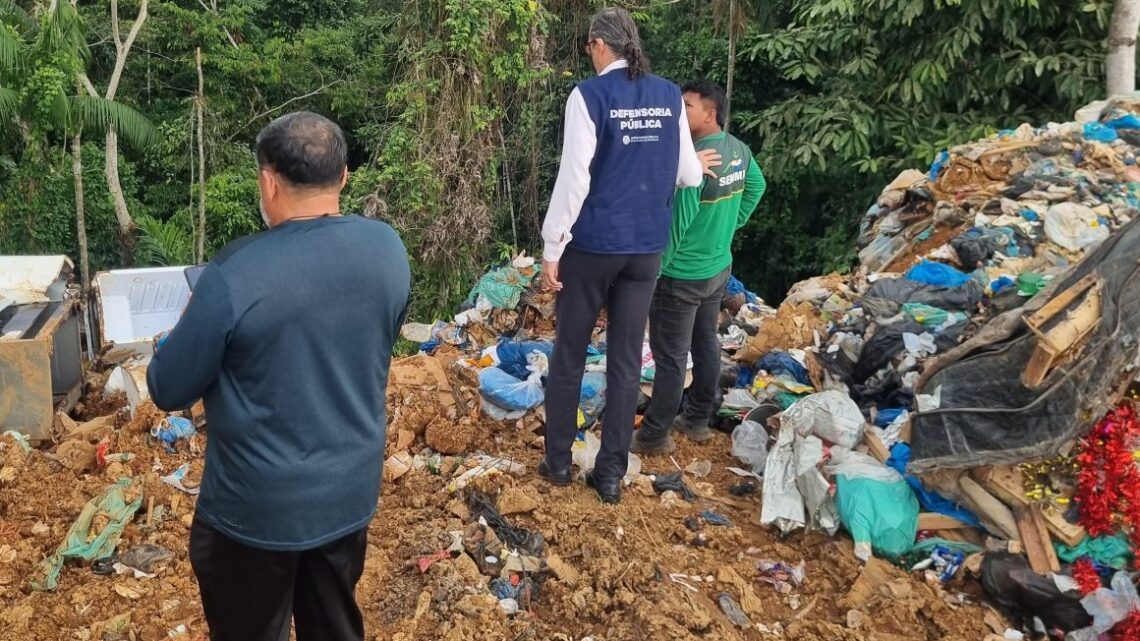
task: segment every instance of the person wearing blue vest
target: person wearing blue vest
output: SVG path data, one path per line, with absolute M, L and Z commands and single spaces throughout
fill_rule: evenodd
M 606 504 L 619 502 L 629 453 L 639 388 L 641 354 L 650 303 L 670 233 L 673 197 L 677 186 L 699 186 L 705 168 L 694 147 L 679 86 L 651 74 L 637 27 L 627 11 L 610 7 L 592 17 L 586 48 L 598 75 L 577 85 L 567 101 L 564 146 L 560 168 L 543 227 L 544 251 L 542 273 L 545 288 L 558 291 L 556 337 L 546 389 L 546 455 L 537 473 L 555 486 L 571 485 L 571 450 L 577 430 L 577 411 L 588 343 L 603 305 L 607 307 L 606 354 L 607 399 L 601 446 L 593 470 L 586 473 L 586 481 Z

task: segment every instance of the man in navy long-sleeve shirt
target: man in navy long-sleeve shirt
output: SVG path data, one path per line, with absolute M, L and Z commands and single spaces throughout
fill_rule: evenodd
M 262 215 L 270 230 L 236 241 L 220 252 L 201 274 L 183 318 L 157 349 L 147 376 L 151 397 L 162 410 L 183 409 L 204 398 L 209 429 L 205 471 L 190 540 L 190 559 L 199 583 L 212 641 L 279 641 L 289 637 L 290 620 L 295 620 L 297 640 L 362 641 L 364 624 L 353 593 L 363 570 L 368 525 L 377 507 L 385 442 L 385 395 L 392 350 L 410 297 L 410 272 L 405 248 L 395 231 L 383 222 L 339 214 L 339 195 L 347 179 L 346 144 L 339 127 L 319 115 L 301 112 L 285 116 L 268 125 L 256 139 Z

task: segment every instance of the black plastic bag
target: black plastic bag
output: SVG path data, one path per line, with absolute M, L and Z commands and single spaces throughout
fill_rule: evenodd
M 670 490 L 675 492 L 681 496 L 686 502 L 695 502 L 696 496 L 688 486 L 682 481 L 682 472 L 678 471 L 664 475 L 656 475 L 655 479 L 652 484 L 654 491 L 659 494 Z
M 545 541 L 540 533 L 515 526 L 506 521 L 495 504 L 484 492 L 473 490 L 468 493 L 467 503 L 473 519 L 477 521 L 481 516 L 502 542 L 530 556 L 542 557 L 545 546 Z
M 1024 556 L 1002 552 L 987 555 L 983 561 L 981 569 L 983 587 L 988 595 L 1017 619 L 1029 623 L 1034 616 L 1040 618 L 1048 627 L 1059 629 L 1065 632 L 1086 627 L 1092 624 L 1092 618 L 1081 604 L 1081 596 L 1079 592 L 1063 593 L 1057 588 L 1052 579 L 1038 574 L 1030 568 Z

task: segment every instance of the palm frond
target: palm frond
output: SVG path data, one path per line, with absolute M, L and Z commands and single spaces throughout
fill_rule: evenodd
M 186 229 L 180 228 L 173 220 L 161 221 L 144 214 L 135 218 L 140 233 L 135 252 L 135 262 L 148 265 L 182 265 L 192 263 L 193 253 L 193 239 Z
M 35 22 L 23 8 L 11 0 L 0 0 L 0 21 L 14 26 L 18 30 L 22 32 L 31 31 L 35 29 Z
M 12 69 L 16 68 L 19 62 L 20 47 L 21 43 L 8 29 L 1 21 L 0 23 L 0 72 L 8 69 Z
M 112 130 L 131 144 L 140 147 L 146 147 L 157 141 L 158 135 L 156 128 L 143 114 L 124 104 L 102 98 L 87 96 L 71 96 L 72 112 L 78 117 L 80 125 L 85 128 L 91 128 L 101 131 Z
M 15 115 L 19 107 L 19 93 L 11 89 L 0 86 L 0 119 L 6 119 Z

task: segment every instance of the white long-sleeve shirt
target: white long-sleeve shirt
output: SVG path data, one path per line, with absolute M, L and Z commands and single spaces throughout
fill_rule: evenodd
M 571 230 L 578 218 L 591 186 L 590 166 L 595 154 L 597 143 L 596 129 L 581 92 L 576 87 L 569 96 L 565 111 L 565 124 L 564 145 L 559 170 L 542 230 L 544 243 L 543 260 L 557 262 L 572 239 Z M 694 147 L 683 101 L 679 105 L 680 146 L 677 185 L 687 187 L 700 186 L 703 176 L 703 167 Z M 600 75 L 628 67 L 627 60 L 617 60 L 605 68 Z

